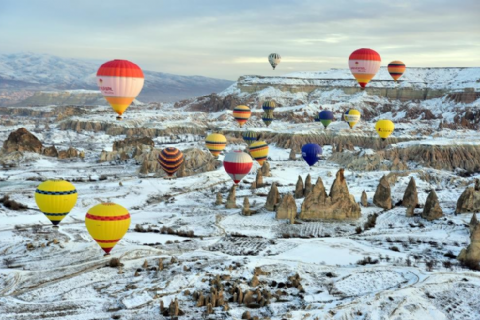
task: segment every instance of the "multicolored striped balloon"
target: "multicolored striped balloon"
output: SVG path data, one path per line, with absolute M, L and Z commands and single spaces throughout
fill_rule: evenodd
M 381 62 L 381 58 L 379 54 L 375 51 L 371 49 L 363 48 L 355 51 L 350 55 L 349 60 L 349 67 L 351 72 L 355 78 L 363 89 L 376 74 L 380 67 Z
M 264 162 L 265 162 L 268 156 L 268 153 L 269 149 L 268 144 L 264 141 L 259 141 L 252 143 L 249 148 L 251 156 L 262 166 Z
M 89 209 L 85 217 L 85 224 L 88 231 L 91 236 L 100 246 L 105 252 L 107 256 L 115 245 L 121 240 L 128 230 L 131 220 L 128 210 L 122 206 L 114 203 L 101 203 Z
M 39 209 L 51 222 L 55 227 L 59 224 L 63 218 L 65 218 L 75 205 L 77 200 L 77 191 L 73 184 L 64 180 L 48 180 L 41 183 L 37 188 L 35 192 L 35 200 Z
M 207 148 L 211 153 L 214 157 L 218 157 L 223 150 L 225 149 L 227 141 L 226 137 L 224 135 L 217 133 L 212 133 L 206 137 L 206 139 L 205 143 Z
M 124 60 L 112 60 L 101 65 L 97 72 L 97 83 L 102 94 L 112 107 L 114 111 L 118 114 L 117 120 L 122 120 L 122 115 L 142 90 L 144 83 L 144 75 L 140 67 L 130 61 Z
M 244 105 L 240 105 L 236 107 L 235 107 L 233 111 L 233 115 L 236 121 L 239 123 L 240 127 L 244 127 L 242 126 L 247 122 L 251 115 L 251 111 L 249 107 Z
M 273 111 L 276 107 L 276 103 L 275 102 L 271 100 L 266 100 L 268 101 L 264 101 L 262 105 L 262 109 L 265 111 L 271 111 L 269 110 Z
M 164 171 L 166 172 L 169 177 L 174 175 L 175 173 L 180 167 L 184 161 L 183 153 L 175 147 L 168 147 L 163 149 L 158 156 L 157 160 L 161 166 Z
M 354 109 L 351 109 L 346 112 L 345 111 L 344 117 L 345 121 L 349 123 L 350 128 L 353 128 L 360 119 L 361 117 L 361 113 L 358 111 Z
M 401 76 L 402 76 L 406 69 L 406 67 L 404 63 L 400 61 L 393 61 L 388 64 L 388 71 L 389 73 L 396 82 Z
M 267 111 L 263 113 L 262 118 L 263 121 L 267 127 L 271 124 L 274 119 L 273 112 L 274 111 Z
M 325 129 L 327 128 L 330 123 L 334 120 L 334 113 L 328 110 L 324 110 L 319 113 L 319 120 L 323 125 Z
M 225 156 L 223 164 L 226 172 L 231 177 L 235 184 L 238 184 L 243 178 L 243 177 L 249 173 L 253 165 L 253 161 L 250 155 L 240 150 L 236 150 L 228 153 Z
M 258 135 L 257 132 L 253 131 L 247 131 L 243 133 L 242 136 L 245 142 L 249 145 L 258 140 L 257 139 Z

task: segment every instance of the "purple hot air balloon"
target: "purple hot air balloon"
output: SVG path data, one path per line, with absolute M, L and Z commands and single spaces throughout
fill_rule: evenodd
M 313 166 L 320 158 L 322 154 L 322 149 L 318 144 L 310 143 L 309 144 L 305 144 L 302 148 L 302 155 L 303 159 L 307 162 L 309 166 Z

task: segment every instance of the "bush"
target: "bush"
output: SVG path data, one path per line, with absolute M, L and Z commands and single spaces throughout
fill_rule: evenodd
M 358 234 L 362 233 L 362 229 L 359 225 L 355 230 L 356 233 Z
M 452 265 L 451 261 L 447 260 L 448 261 L 443 261 L 443 263 L 442 264 L 444 268 L 448 269 L 452 269 Z
M 426 260 L 425 262 L 427 271 L 431 272 L 436 265 L 437 265 L 437 261 L 433 259 L 431 260 Z
M 365 231 L 375 227 L 376 225 L 376 220 L 378 216 L 379 215 L 375 213 L 373 214 L 369 214 L 367 220 L 364 225 L 364 229 Z
M 444 254 L 444 258 L 445 257 L 452 259 L 456 259 L 456 254 L 455 256 L 451 250 L 448 251 L 448 252 Z
M 371 258 L 372 257 L 368 256 L 363 259 L 358 261 L 357 260 L 357 265 L 361 265 L 374 264 L 378 264 L 379 260 Z
M 396 246 L 391 246 L 389 249 L 396 252 L 400 252 L 399 248 Z
M 24 210 L 28 208 L 27 206 L 17 202 L 13 200 L 10 200 L 8 195 L 4 195 L 0 200 L 0 203 L 3 203 L 5 207 L 15 211 Z
M 116 268 L 122 265 L 119 258 L 111 258 L 109 262 L 109 267 L 114 268 Z

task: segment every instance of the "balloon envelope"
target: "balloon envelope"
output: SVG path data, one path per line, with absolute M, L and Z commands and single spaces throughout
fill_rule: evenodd
M 63 180 L 48 180 L 41 183 L 37 188 L 35 192 L 35 200 L 39 209 L 51 222 L 55 226 L 59 224 L 64 217 L 72 210 L 76 203 L 78 194 L 74 185 L 67 181 Z
M 377 121 L 375 128 L 380 137 L 384 140 L 393 133 L 394 129 L 394 124 L 392 121 L 383 119 L 385 120 L 381 120 Z
M 254 142 L 258 140 L 257 139 L 258 134 L 254 131 L 247 131 L 243 133 L 242 136 L 245 142 L 249 145 L 250 145 Z
M 205 143 L 207 148 L 211 153 L 214 157 L 218 157 L 221 152 L 225 149 L 227 141 L 225 136 L 221 134 L 217 133 L 212 133 L 206 137 L 206 139 Z
M 116 119 L 121 119 L 121 116 L 142 90 L 144 83 L 144 75 L 141 69 L 135 64 L 127 60 L 112 60 L 101 65 L 97 72 L 97 83 L 102 94 L 112 107 L 115 112 L 119 115 Z
M 276 103 L 275 102 L 271 100 L 268 100 L 264 102 L 263 101 L 262 108 L 265 111 L 273 111 L 275 109 L 276 105 Z
M 269 61 L 274 71 L 276 67 L 281 61 L 281 56 L 279 54 L 275 53 L 271 53 L 268 58 Z
M 233 111 L 233 115 L 235 119 L 240 126 L 241 127 L 247 122 L 251 115 L 251 111 L 249 107 L 244 105 L 240 105 L 236 107 L 235 107 Z
M 361 113 L 358 111 L 354 109 L 351 109 L 346 112 L 345 111 L 344 117 L 345 121 L 349 124 L 350 128 L 353 128 L 360 119 L 361 117 Z
M 362 48 L 355 51 L 350 55 L 349 60 L 349 67 L 351 72 L 355 78 L 362 88 L 365 88 L 369 81 L 375 76 L 378 71 L 380 67 L 381 61 L 380 55 L 375 51 L 371 49 L 366 48 Z
M 168 147 L 163 149 L 158 156 L 157 160 L 162 168 L 167 174 L 169 176 L 173 176 L 174 174 L 180 167 L 184 161 L 183 153 L 175 147 Z
M 271 124 L 274 119 L 273 112 L 274 111 L 267 111 L 263 113 L 262 118 L 263 121 L 267 127 Z
M 230 177 L 231 177 L 235 184 L 239 183 L 243 177 L 249 173 L 253 165 L 253 161 L 250 155 L 240 150 L 235 150 L 237 151 L 232 151 L 226 154 L 223 162 L 225 170 Z
M 101 203 L 89 209 L 85 219 L 85 223 L 87 230 L 91 236 L 107 254 L 111 251 L 116 244 L 121 240 L 128 230 L 131 220 L 128 210 L 122 206 L 114 203 Z
M 265 161 L 266 161 L 268 154 L 269 149 L 268 144 L 264 141 L 259 141 L 252 143 L 249 148 L 251 156 L 262 166 Z
M 313 166 L 320 158 L 322 154 L 322 148 L 317 144 L 311 143 L 303 145 L 302 148 L 302 155 L 303 159 L 307 162 L 309 166 Z
M 319 113 L 319 120 L 323 125 L 326 129 L 330 123 L 334 120 L 334 113 L 328 110 L 324 110 Z
M 401 76 L 402 76 L 406 69 L 406 67 L 404 63 L 400 61 L 393 61 L 389 63 L 387 68 L 389 73 L 396 82 Z

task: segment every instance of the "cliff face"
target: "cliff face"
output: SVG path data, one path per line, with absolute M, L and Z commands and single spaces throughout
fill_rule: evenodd
M 107 103 L 100 92 L 92 91 L 78 91 L 40 91 L 36 92 L 31 96 L 20 102 L 16 104 L 19 106 L 37 106 L 60 105 L 74 105 L 79 106 L 106 105 Z

